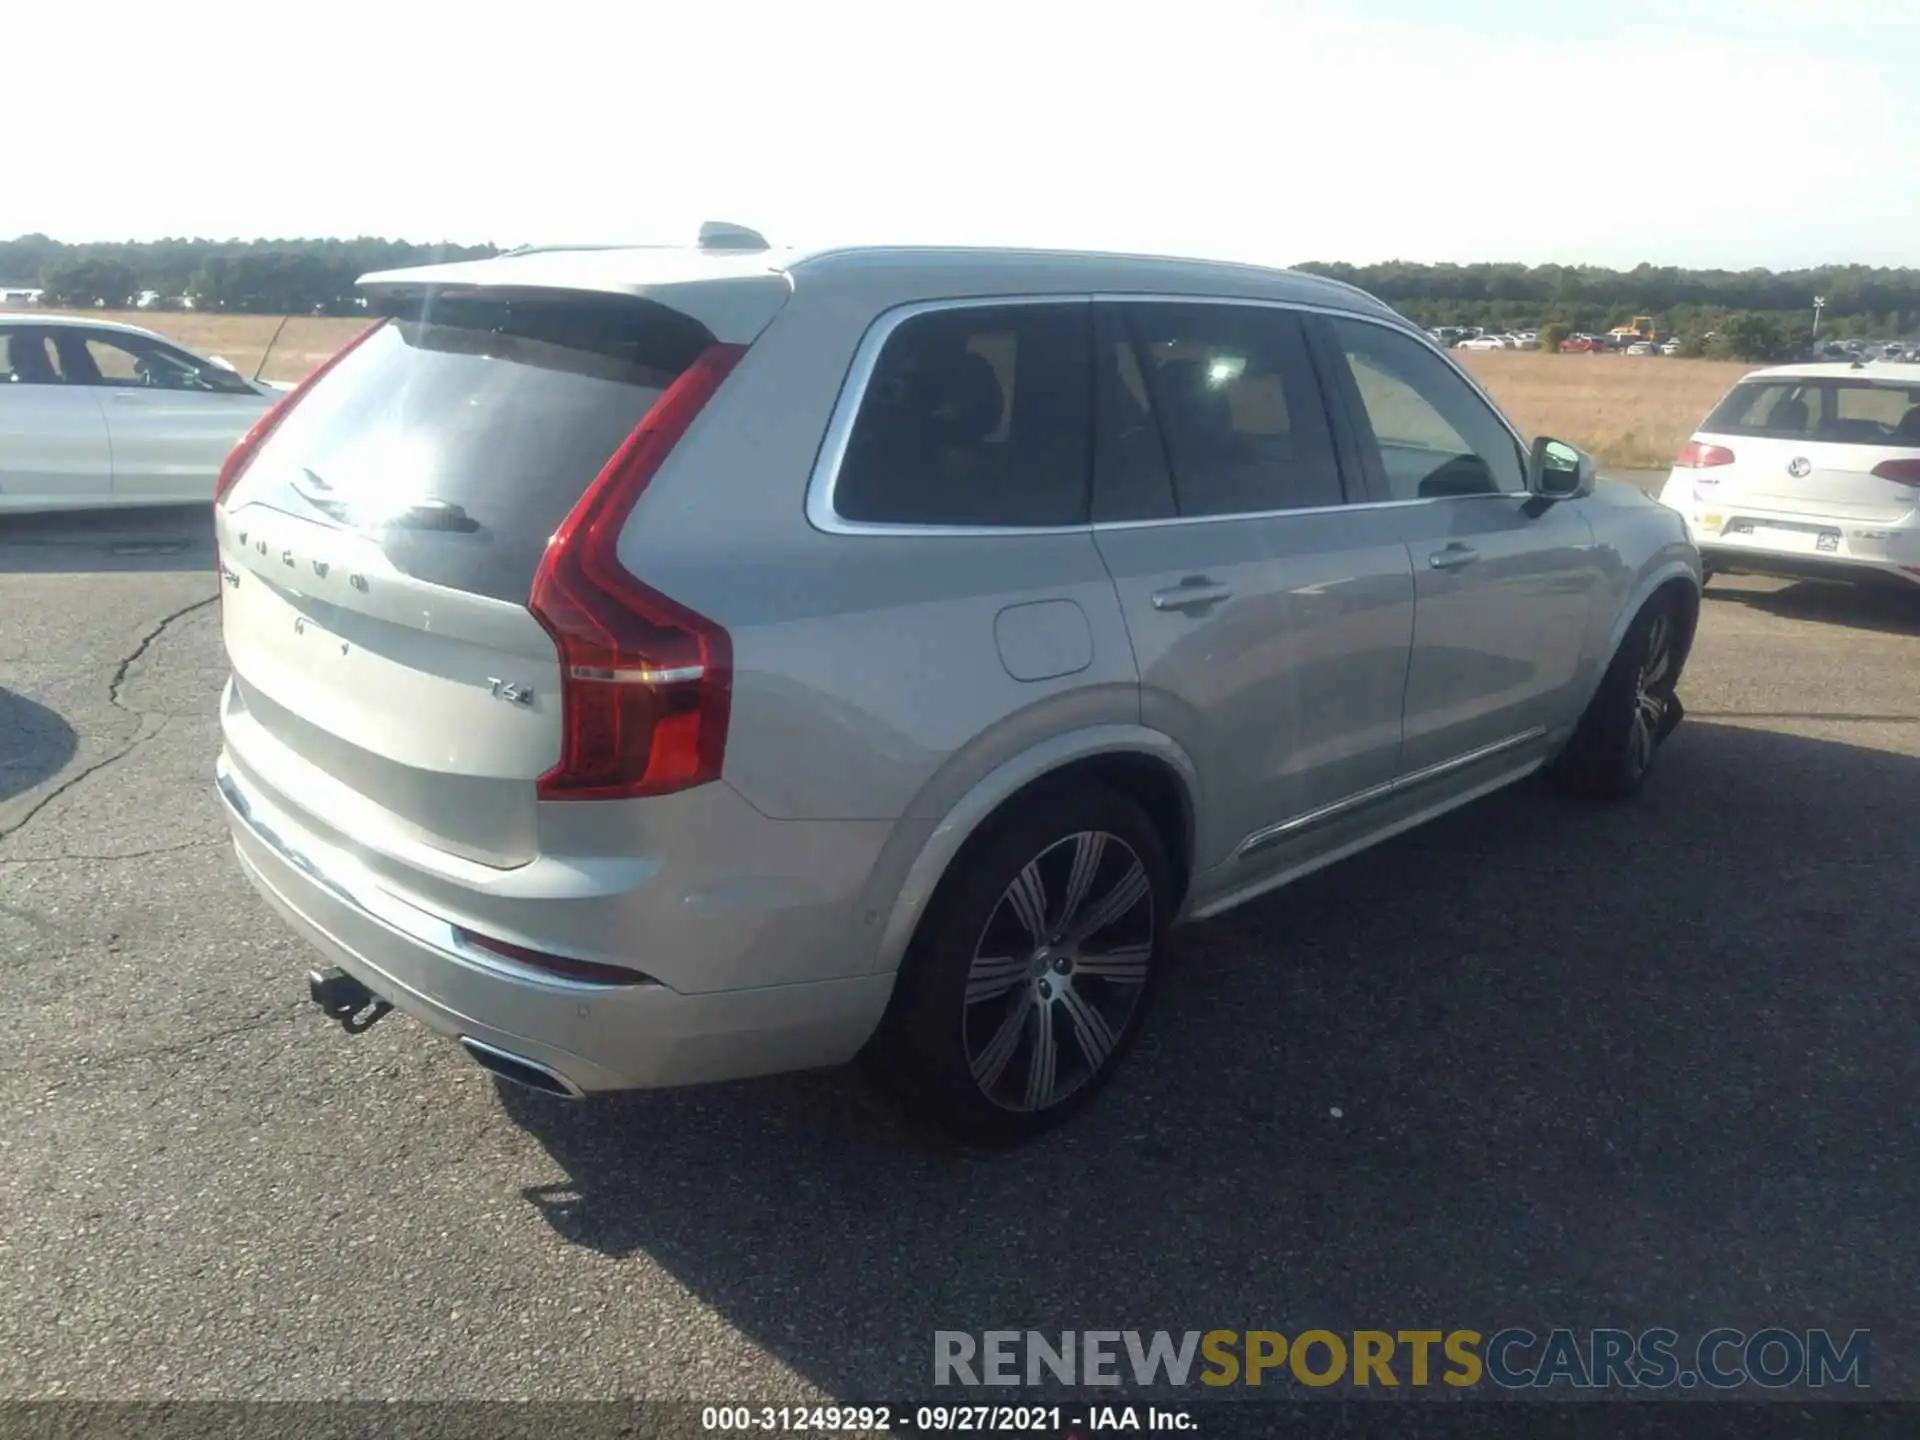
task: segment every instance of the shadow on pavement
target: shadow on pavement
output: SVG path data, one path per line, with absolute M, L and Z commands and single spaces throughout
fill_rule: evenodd
M 1716 1325 L 1872 1328 L 1877 1395 L 1915 1387 L 1914 1209 L 1920 1202 L 1915 890 L 1920 758 L 1721 725 L 1688 724 L 1637 802 L 1587 809 L 1525 784 L 1175 938 L 1172 978 L 1125 1073 L 1076 1123 L 1012 1153 L 965 1154 L 912 1129 L 850 1074 L 821 1074 L 694 1091 L 607 1097 L 577 1107 L 502 1086 L 505 1108 L 548 1149 L 569 1179 L 524 1192 L 565 1240 L 616 1257 L 644 1251 L 748 1337 L 836 1396 L 927 1395 L 935 1329 L 1246 1329 L 1666 1325 L 1695 1336 Z
M 0 687 L 0 803 L 20 795 L 60 772 L 75 754 L 79 738 L 64 717 L 49 708 Z
M 1820 623 L 1870 631 L 1920 636 L 1920 584 L 1889 582 L 1861 584 L 1824 583 L 1819 581 L 1795 582 L 1778 589 L 1735 588 L 1722 578 L 1705 591 L 1707 602 L 1736 602 L 1782 619 Z
M 181 572 L 212 569 L 215 553 L 211 506 L 199 505 L 0 517 L 0 573 Z

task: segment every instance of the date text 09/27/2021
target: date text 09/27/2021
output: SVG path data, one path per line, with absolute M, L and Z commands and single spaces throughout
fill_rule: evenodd
M 936 1434 L 1060 1434 L 1143 1431 L 1177 1433 L 1198 1431 L 1198 1425 L 1189 1410 L 1148 1405 L 959 1405 L 897 1406 L 711 1406 L 702 1408 L 702 1430 L 719 1433 L 837 1433 L 866 1434 L 900 1432 Z

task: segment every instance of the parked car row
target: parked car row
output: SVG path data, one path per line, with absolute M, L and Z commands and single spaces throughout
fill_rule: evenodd
M 1539 350 L 1541 343 L 1538 330 L 1490 331 L 1457 327 L 1433 327 L 1427 333 L 1437 343 L 1448 348 L 1471 351 L 1512 350 Z M 1559 353 L 1587 353 L 1620 352 L 1632 355 L 1658 354 L 1670 356 L 1679 354 L 1680 344 L 1676 338 L 1660 339 L 1649 331 L 1640 339 L 1632 338 L 1632 332 L 1617 334 L 1574 334 L 1558 344 Z
M 1450 348 L 1470 350 L 1537 350 L 1540 344 L 1538 331 L 1496 332 L 1464 331 L 1454 330 L 1450 327 L 1440 327 L 1427 332 L 1436 342 Z
M 1822 341 L 1815 348 L 1815 359 L 1820 360 L 1846 362 L 1889 361 L 1920 364 L 1920 340 L 1903 340 L 1881 341 L 1854 339 Z
M 1683 346 L 1678 336 L 1660 337 L 1649 320 L 1641 316 L 1633 326 L 1623 326 L 1610 333 L 1574 333 L 1558 344 L 1559 353 L 1622 353 L 1632 356 L 1678 356 Z M 1920 340 L 1901 339 L 1889 341 L 1850 339 L 1819 342 L 1810 351 L 1811 360 L 1866 362 L 1871 361 L 1920 362 Z M 1431 327 L 1427 333 L 1439 344 L 1448 348 L 1477 351 L 1540 348 L 1538 331 L 1484 331 L 1477 327 Z M 1705 342 L 1716 338 L 1716 331 L 1698 337 Z

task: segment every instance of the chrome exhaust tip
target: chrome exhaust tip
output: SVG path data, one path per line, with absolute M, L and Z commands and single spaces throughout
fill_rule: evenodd
M 546 1065 L 495 1047 L 463 1035 L 458 1042 L 481 1067 L 502 1078 L 538 1092 L 574 1100 L 584 1099 L 585 1092 L 575 1083 Z

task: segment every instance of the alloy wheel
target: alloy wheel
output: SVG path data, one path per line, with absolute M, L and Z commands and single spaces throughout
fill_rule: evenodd
M 1670 616 L 1663 611 L 1652 616 L 1643 658 L 1636 677 L 1634 707 L 1628 746 L 1628 762 L 1632 774 L 1637 777 L 1650 767 L 1670 703 L 1668 678 L 1672 668 L 1672 644 L 1673 628 Z
M 976 1087 L 991 1103 L 1012 1111 L 1037 1112 L 1057 1105 L 1096 1076 L 1130 1027 L 1148 977 L 1155 936 L 1154 897 L 1146 866 L 1128 843 L 1110 832 L 1088 830 L 1059 839 L 1028 862 L 1001 893 L 974 948 L 963 1004 L 963 1045 Z

